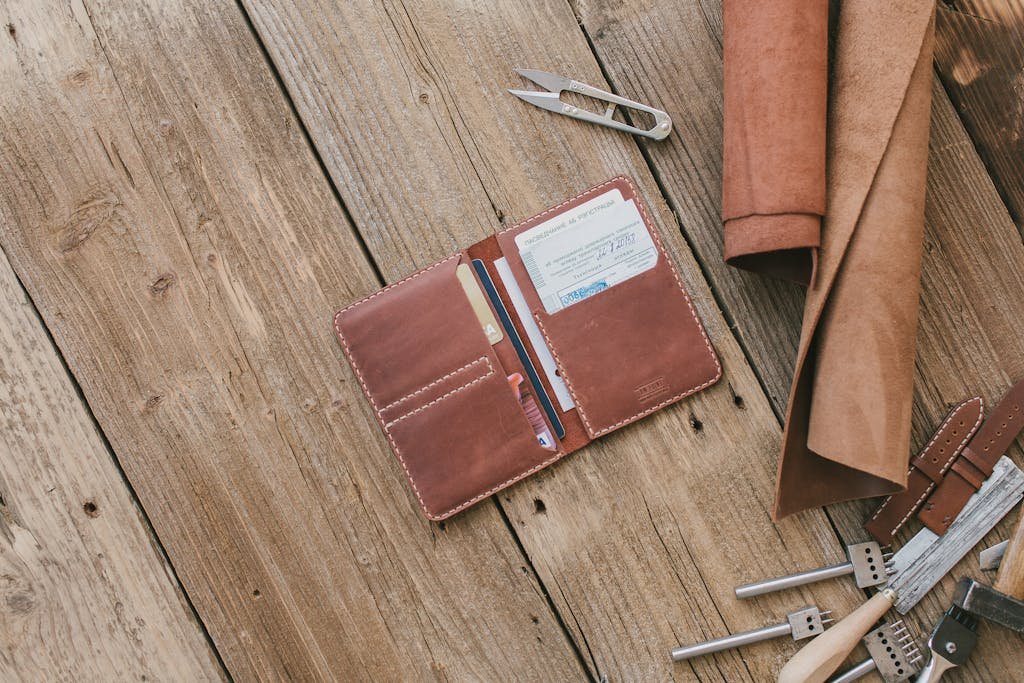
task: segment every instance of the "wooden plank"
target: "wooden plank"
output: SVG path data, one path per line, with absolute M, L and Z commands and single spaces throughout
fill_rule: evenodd
M 0 601 L 0 678 L 6 680 L 123 680 L 142 677 L 154 680 L 166 677 L 193 681 L 222 679 L 221 667 L 123 478 L 34 309 L 17 280 L 4 254 L 0 254 L 0 394 Z
M 1024 230 L 1024 170 L 1020 161 L 1024 158 L 1024 27 L 1024 6 L 1017 0 L 950 0 L 938 4 L 936 27 L 936 65 L 945 88 L 962 119 L 1019 229 Z
M 556 2 L 491 3 L 485 7 L 459 3 L 289 2 L 254 0 L 244 3 L 369 250 L 386 278 L 392 280 L 620 171 L 634 176 L 648 199 L 726 366 L 722 384 L 602 441 L 500 495 L 501 503 L 594 674 L 614 679 L 769 680 L 797 645 L 783 640 L 680 665 L 669 664 L 667 650 L 678 644 L 763 625 L 812 600 L 843 613 L 861 599 L 850 582 L 836 582 L 748 603 L 737 603 L 731 592 L 736 584 L 841 558 L 833 532 L 820 512 L 773 526 L 768 518 L 780 426 L 678 231 L 632 138 L 535 109 L 506 94 L 505 88 L 522 86 L 513 67 L 541 67 L 601 86 L 602 74 L 567 4 Z M 449 529 L 465 523 L 458 516 L 449 522 Z
M 426 524 L 408 495 L 400 468 L 384 445 L 329 329 L 332 308 L 380 286 L 236 5 L 183 0 L 148 4 L 25 2 L 1 8 L 0 61 L 5 86 L 0 101 L 0 241 L 55 337 L 233 676 L 242 679 L 496 679 L 510 670 L 535 681 L 580 678 L 584 671 L 494 505 L 481 506 L 449 528 Z
M 733 322 L 778 414 L 784 409 L 793 359 L 792 345 L 799 334 L 798 291 L 727 268 L 721 258 L 720 188 L 721 178 L 721 4 L 714 1 L 678 3 L 665 0 L 638 6 L 604 2 L 579 3 L 575 9 L 617 91 L 672 111 L 676 133 L 663 144 L 647 146 L 647 156 L 727 315 Z M 925 244 L 914 419 L 914 442 L 921 445 L 951 405 L 978 392 L 993 404 L 1013 379 L 1024 375 L 1024 279 L 1019 264 L 1024 261 L 1024 248 L 983 166 L 940 85 L 935 83 L 931 134 Z M 965 674 L 973 680 L 1001 680 L 1021 666 L 1021 654 L 1009 645 L 1012 635 L 989 633 Z M 910 616 L 911 626 L 924 636 L 947 603 L 955 576 L 978 569 L 973 556 L 963 563 Z M 876 502 L 831 506 L 830 515 L 848 543 L 867 538 L 860 525 Z M 1004 538 L 1009 522 L 1005 522 L 990 539 Z

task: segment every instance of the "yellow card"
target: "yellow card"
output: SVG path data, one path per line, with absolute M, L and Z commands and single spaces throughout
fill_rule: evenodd
M 483 329 L 489 341 L 492 345 L 502 340 L 504 335 L 496 320 L 491 308 L 469 265 L 465 264 L 458 264 L 456 274 Z

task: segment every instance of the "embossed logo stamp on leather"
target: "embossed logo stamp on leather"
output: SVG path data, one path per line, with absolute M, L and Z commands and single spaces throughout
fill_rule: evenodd
M 637 397 L 640 402 L 647 402 L 655 398 L 668 391 L 668 385 L 666 381 L 663 377 L 659 377 L 638 387 L 634 391 Z

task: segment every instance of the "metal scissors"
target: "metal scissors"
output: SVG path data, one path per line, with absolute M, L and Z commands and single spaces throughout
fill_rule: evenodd
M 545 89 L 548 92 L 510 89 L 510 93 L 525 101 L 543 109 L 629 133 L 657 140 L 661 140 L 668 136 L 672 128 L 670 116 L 665 112 L 574 80 L 539 70 L 527 69 L 515 69 L 516 73 Z M 656 123 L 648 131 L 614 120 L 613 115 L 617 105 L 652 114 Z M 597 114 L 561 101 L 560 93 L 567 90 L 610 103 L 603 114 Z

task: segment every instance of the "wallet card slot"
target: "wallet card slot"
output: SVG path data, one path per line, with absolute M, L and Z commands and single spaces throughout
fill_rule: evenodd
M 421 506 L 428 518 L 439 521 L 557 460 L 563 454 L 546 449 L 539 444 L 527 417 L 502 372 L 491 372 L 404 416 L 384 425 L 384 429 L 411 483 Z
M 494 372 L 494 366 L 489 356 L 485 355 L 449 372 L 385 406 L 380 409 L 381 420 L 386 423 L 399 420 L 440 400 L 463 388 L 483 379 Z
M 369 399 L 382 421 L 393 418 L 395 410 L 433 396 L 433 389 L 446 387 L 467 372 L 479 371 L 485 357 L 492 365 L 496 359 L 489 343 L 454 272 L 462 257 L 455 255 L 416 273 L 341 311 L 335 317 L 335 329 Z

